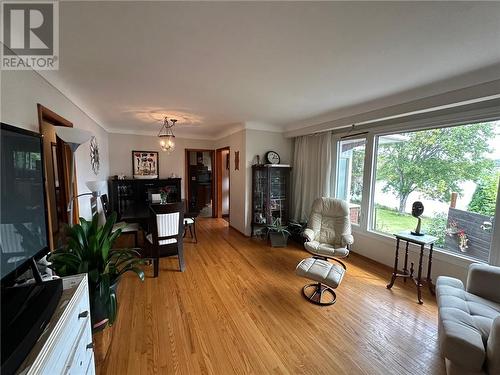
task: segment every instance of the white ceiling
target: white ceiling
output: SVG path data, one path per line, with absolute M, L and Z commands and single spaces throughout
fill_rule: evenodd
M 46 78 L 111 132 L 154 133 L 159 130 L 159 120 L 164 114 L 187 120 L 176 128 L 176 135 L 194 137 L 215 137 L 238 124 L 250 122 L 266 129 L 268 123 L 278 128 L 290 129 L 313 117 L 403 92 L 500 63 L 500 2 L 478 3 L 454 2 L 390 2 L 382 3 L 368 2 L 245 2 L 60 2 L 60 71 L 42 73 Z

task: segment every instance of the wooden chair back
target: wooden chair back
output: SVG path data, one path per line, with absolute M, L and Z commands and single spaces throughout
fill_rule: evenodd
M 171 244 L 176 244 L 182 247 L 184 224 L 183 225 L 184 215 L 184 206 L 182 202 L 174 202 L 176 203 L 158 204 L 153 204 L 150 206 L 152 221 L 150 228 L 151 228 L 153 246 L 163 246 Z

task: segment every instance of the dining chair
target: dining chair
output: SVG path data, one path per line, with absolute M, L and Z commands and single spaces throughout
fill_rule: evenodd
M 196 222 L 195 224 L 197 213 L 193 213 L 191 212 L 185 211 L 184 218 L 183 237 L 185 237 L 188 230 L 189 230 L 191 238 L 193 239 L 194 243 L 197 243 L 196 226 Z M 151 193 L 150 195 L 150 199 L 151 203 L 159 203 L 161 200 L 161 194 L 157 193 Z
M 130 235 L 134 235 L 134 246 L 138 249 L 138 234 L 141 229 L 139 223 L 129 223 L 123 221 L 115 223 L 112 229 L 112 233 L 121 228 L 122 234 Z M 101 199 L 101 203 L 105 217 L 108 219 L 112 212 L 108 199 L 107 194 L 103 194 L 100 198 Z
M 183 237 L 187 236 L 186 235 L 188 229 L 189 230 L 191 238 L 193 239 L 194 243 L 197 243 L 196 226 L 196 219 L 197 213 L 187 212 L 184 217 L 184 230 Z
M 146 252 L 145 257 L 149 257 L 153 259 L 154 273 L 154 277 L 157 277 L 159 272 L 159 258 L 177 255 L 179 260 L 179 267 L 181 272 L 185 271 L 185 266 L 183 250 L 183 233 L 184 211 L 184 206 L 182 202 L 174 202 L 176 203 L 158 204 L 153 204 L 150 206 L 151 214 L 150 223 L 151 233 L 146 235 Z

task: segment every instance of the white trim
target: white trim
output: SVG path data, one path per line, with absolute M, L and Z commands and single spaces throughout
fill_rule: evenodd
M 366 231 L 369 231 L 374 219 L 375 215 L 375 211 L 374 207 L 375 201 L 376 176 L 376 169 L 375 171 L 377 161 L 378 149 L 378 140 L 376 141 L 377 136 L 370 134 L 371 139 L 372 137 L 373 147 L 372 152 L 370 156 L 371 157 L 370 170 L 371 173 L 369 177 L 370 181 L 369 183 L 370 189 L 369 199 L 368 206 L 369 212 L 369 216 L 367 224 L 365 228 Z
M 495 105 L 495 106 L 488 108 L 477 109 L 454 113 L 441 115 L 428 118 L 423 118 L 414 120 L 398 122 L 390 124 L 381 125 L 370 131 L 375 135 L 378 136 L 390 134 L 397 132 L 410 132 L 422 130 L 457 126 L 470 124 L 481 121 L 495 121 L 500 119 L 500 105 Z
M 367 124 L 390 119 L 405 117 L 417 114 L 428 114 L 428 117 L 433 116 L 432 112 L 440 111 L 466 105 L 473 107 L 487 101 L 500 97 L 500 80 L 496 80 L 472 86 L 402 103 L 375 109 L 365 112 L 355 112 L 363 106 L 357 106 L 351 110 L 337 111 L 337 113 L 344 113 L 344 116 L 338 117 L 327 121 L 304 127 L 285 131 L 285 137 L 292 137 L 348 127 L 354 124 Z M 294 125 L 292 124 L 285 127 L 289 129 Z
M 498 187 L 497 198 L 494 223 L 493 234 L 490 249 L 490 264 L 500 266 L 500 181 Z
M 451 113 L 447 111 L 431 116 L 420 116 L 383 122 L 357 126 L 353 129 L 339 129 L 332 131 L 335 135 L 343 136 L 360 132 L 365 132 L 376 135 L 376 136 L 390 134 L 397 132 L 409 132 L 434 128 L 447 127 L 463 125 L 481 121 L 494 121 L 500 119 L 500 100 L 492 102 L 490 107 L 478 108 L 471 109 L 466 107 L 461 111 Z
M 370 201 L 371 203 L 370 194 L 371 188 L 372 166 L 374 144 L 373 139 L 373 135 L 369 134 L 369 136 L 364 135 L 366 140 L 365 149 L 365 153 L 363 171 L 363 183 L 361 204 L 360 211 L 361 215 L 360 222 L 362 228 L 364 229 L 368 228 L 369 223 Z
M 369 215 L 369 220 L 361 222 L 360 230 L 359 234 L 365 235 L 369 233 L 379 237 L 388 237 L 376 231 L 372 228 L 374 217 L 375 192 L 376 176 L 376 165 L 378 153 L 378 140 L 380 136 L 402 132 L 412 132 L 445 127 L 464 125 L 480 121 L 485 121 L 498 120 L 496 107 L 491 111 L 487 111 L 486 118 L 479 116 L 478 110 L 463 113 L 464 117 L 460 119 L 457 117 L 460 113 L 454 115 L 455 121 L 450 124 L 443 122 L 451 117 L 431 119 L 427 122 L 421 121 L 411 124 L 409 128 L 393 125 L 389 129 L 385 127 L 369 133 L 367 139 L 371 139 L 373 145 L 373 149 L 369 154 L 365 152 L 365 169 L 368 165 L 372 165 L 370 169 L 364 171 L 363 185 L 363 197 L 361 205 L 361 212 L 368 211 Z M 490 255 L 489 264 L 500 265 L 500 227 L 499 220 L 495 220 L 493 236 L 490 246 Z M 474 260 L 455 254 L 448 253 L 438 248 L 434 250 L 436 254 L 443 254 L 443 257 L 437 256 L 437 258 L 447 262 L 459 265 L 468 264 L 481 261 Z M 370 181 L 368 185 L 370 189 L 368 203 L 364 200 L 365 188 L 365 184 L 369 177 Z M 497 197 L 495 217 L 500 217 L 500 191 Z M 463 260 L 463 263 L 450 262 L 447 258 L 459 258 Z M 493 113 L 496 117 L 491 117 Z
M 337 196 L 337 173 L 339 156 L 338 145 L 343 135 L 365 132 L 358 137 L 366 139 L 362 198 L 360 211 L 361 216 L 359 225 L 352 224 L 353 232 L 359 235 L 378 241 L 387 246 L 394 246 L 394 241 L 392 237 L 375 231 L 371 228 L 374 218 L 375 189 L 376 179 L 376 166 L 378 151 L 378 137 L 385 135 L 404 132 L 410 132 L 469 124 L 481 121 L 494 121 L 500 119 L 500 100 L 495 100 L 488 103 L 480 103 L 480 108 L 463 108 L 459 112 L 455 107 L 452 112 L 448 110 L 440 113 L 429 114 L 425 116 L 419 115 L 405 120 L 401 119 L 393 120 L 370 126 L 365 125 L 353 128 L 332 131 L 335 149 L 334 155 L 336 159 L 332 164 L 336 168 L 333 172 L 334 196 Z M 470 264 L 478 261 L 436 248 L 434 251 L 435 259 L 461 267 L 466 267 Z M 495 220 L 493 235 L 490 251 L 489 264 L 500 265 L 500 220 Z M 500 182 L 495 217 L 500 219 Z M 418 248 L 410 246 L 414 254 L 420 250 Z

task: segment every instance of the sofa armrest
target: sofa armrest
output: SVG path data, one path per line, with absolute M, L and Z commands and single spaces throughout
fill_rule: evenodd
M 493 321 L 489 337 L 487 343 L 487 366 L 489 374 L 500 374 L 500 314 Z
M 306 237 L 309 242 L 312 241 L 314 241 L 315 237 L 315 232 L 311 229 L 310 228 L 306 228 L 303 232 L 303 236 Z
M 342 234 L 341 238 L 342 238 L 343 245 L 349 245 L 353 244 L 354 240 L 353 236 L 350 234 Z
M 439 307 L 439 317 L 442 330 L 440 333 L 441 348 L 441 354 L 459 368 L 461 368 L 464 374 L 470 372 L 480 372 L 483 367 L 486 357 L 486 349 L 482 339 L 481 333 L 475 328 L 470 315 L 458 309 L 451 307 Z
M 474 263 L 469 266 L 466 291 L 481 297 L 495 302 L 500 303 L 500 281 L 500 267 L 497 267 L 479 263 Z

